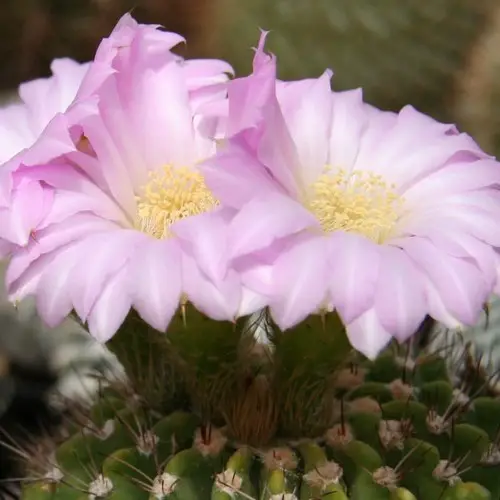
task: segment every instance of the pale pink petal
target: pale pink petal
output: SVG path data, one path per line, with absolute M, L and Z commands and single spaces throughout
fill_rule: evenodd
M 225 82 L 228 80 L 228 76 L 234 73 L 234 71 L 231 65 L 225 61 L 214 59 L 192 59 L 183 61 L 182 66 L 184 78 L 186 78 L 189 90 L 195 90 L 200 87 L 210 86 L 215 84 Z
M 472 192 L 461 193 L 456 195 L 447 197 L 444 201 L 449 204 L 458 206 L 462 208 L 469 207 L 477 208 L 495 214 L 500 211 L 500 190 L 496 188 L 486 189 L 487 188 Z
M 46 268 L 41 277 L 39 284 L 40 290 L 37 296 L 36 304 L 38 312 L 47 325 L 52 328 L 57 326 L 69 315 L 73 308 L 70 291 L 72 286 L 71 277 L 71 273 L 76 265 L 82 265 L 78 251 L 78 244 L 70 245 L 68 249 L 64 251 Z
M 237 317 L 240 306 L 242 294 L 240 279 L 235 271 L 229 270 L 224 279 L 216 282 L 214 282 L 205 277 L 198 267 L 195 260 L 184 253 L 182 260 L 182 269 L 183 291 L 196 308 L 211 318 L 217 320 L 233 320 Z
M 26 297 L 36 293 L 39 281 L 44 272 L 66 248 L 62 247 L 55 251 L 42 255 L 31 263 L 21 275 L 17 279 L 13 279 L 11 271 L 12 266 L 15 265 L 17 254 L 14 254 L 9 263 L 6 274 L 6 283 L 10 301 L 20 301 Z
M 422 281 L 421 274 L 403 250 L 393 247 L 386 247 L 380 249 L 380 257 L 379 278 L 375 296 L 375 309 L 380 322 L 384 329 L 403 342 L 414 334 L 425 317 L 428 309 L 424 285 Z
M 252 66 L 254 73 L 257 73 L 261 68 L 266 66 L 266 65 L 275 58 L 272 55 L 266 54 L 264 50 L 265 48 L 265 44 L 269 31 L 263 30 L 261 28 L 261 34 L 259 38 L 258 46 L 254 49 L 255 53 L 253 61 Z
M 391 334 L 383 327 L 374 309 L 369 309 L 350 323 L 346 325 L 346 330 L 350 341 L 353 347 L 370 359 L 376 358 L 379 353 L 385 348 L 392 338 Z
M 91 335 L 100 342 L 104 343 L 111 339 L 118 330 L 126 318 L 131 306 L 131 299 L 128 291 L 129 279 L 127 266 L 124 266 L 109 279 L 96 300 L 88 316 L 88 330 Z
M 32 130 L 27 108 L 21 104 L 12 104 L 8 106 L 0 109 L 0 164 L 4 163 L 26 148 L 32 145 L 36 141 L 37 134 Z
M 68 58 L 54 59 L 51 65 L 51 70 L 54 76 L 47 78 L 42 78 L 21 84 L 19 88 L 19 94 L 21 98 L 26 104 L 29 111 L 31 125 L 35 133 L 38 135 L 56 114 L 66 111 L 75 98 L 79 87 L 89 67 L 89 63 L 81 64 Z
M 373 163 L 374 158 L 378 153 L 379 149 L 383 147 L 386 143 L 391 141 L 392 133 L 397 123 L 397 114 L 388 112 L 381 112 L 369 111 L 369 108 L 366 108 L 366 112 L 369 118 L 370 118 L 360 130 L 362 134 L 359 139 L 360 142 L 355 162 L 353 169 L 371 172 L 378 170 Z
M 332 123 L 329 141 L 329 154 L 328 163 L 350 171 L 355 163 L 361 143 L 360 138 L 367 124 L 367 114 L 366 105 L 362 99 L 362 89 L 354 90 L 336 93 L 332 96 L 333 102 Z
M 279 294 L 277 298 L 271 298 L 271 313 L 277 324 L 283 329 L 287 329 L 295 325 L 311 314 L 315 313 L 323 305 L 327 297 L 329 261 L 326 240 L 320 236 L 304 238 L 293 245 L 281 255 L 274 265 L 273 274 L 274 285 Z
M 426 213 L 439 215 L 443 211 L 448 212 L 456 210 L 456 213 L 473 209 L 479 209 L 494 215 L 500 211 L 500 190 L 493 188 L 484 188 L 479 190 L 459 193 L 443 197 L 439 197 L 429 201 L 423 206 L 418 207 L 418 213 Z
M 72 165 L 65 163 L 61 164 L 43 165 L 20 169 L 18 172 L 14 173 L 13 177 L 18 185 L 17 178 L 35 181 L 40 181 L 56 188 L 56 193 L 65 192 L 70 196 L 70 193 L 77 193 L 76 196 L 85 196 L 89 199 L 93 199 L 92 206 L 99 207 L 98 213 L 103 214 L 108 214 L 111 219 L 119 221 L 124 220 L 125 215 L 118 204 L 112 199 L 108 193 L 104 192 L 97 186 L 82 172 Z M 59 203 L 56 195 L 55 203 Z
M 102 292 L 111 276 L 124 266 L 136 250 L 136 246 L 140 244 L 145 235 L 132 230 L 118 230 L 111 232 L 92 235 L 85 239 L 80 245 L 82 263 L 91 256 L 91 264 L 87 266 L 83 265 L 76 267 L 72 274 L 73 286 L 73 302 L 75 310 L 82 321 L 86 320 L 91 309 Z
M 276 62 L 274 57 L 269 57 L 262 52 L 263 46 L 261 43 L 257 52 L 254 58 L 254 70 L 253 74 L 247 77 L 238 78 L 231 81 L 228 87 L 229 106 L 228 127 L 228 136 L 234 135 L 246 129 L 255 127 L 262 120 L 265 107 L 271 102 L 277 107 L 277 103 L 275 94 L 276 80 Z M 261 63 L 255 64 L 258 59 Z
M 37 226 L 37 232 L 53 224 L 58 224 L 70 217 L 80 214 L 93 214 L 100 218 L 112 221 L 125 227 L 129 224 L 123 212 L 113 203 L 108 199 L 109 203 L 104 203 L 99 199 L 82 193 L 60 190 L 56 190 L 52 206 L 50 211 Z
M 176 62 L 165 65 L 160 71 L 145 70 L 137 82 L 136 93 L 130 104 L 128 118 L 134 120 L 136 139 L 141 145 L 146 162 L 150 165 L 160 166 L 167 163 L 181 166 L 190 165 L 196 160 L 193 138 L 193 120 L 188 91 L 181 67 Z M 169 95 L 168 104 L 158 106 L 165 98 Z
M 338 232 L 333 234 L 329 241 L 329 259 L 331 264 L 328 270 L 329 288 L 332 302 L 345 323 L 352 323 L 355 319 L 374 305 L 375 295 L 378 282 L 382 278 L 379 273 L 380 261 L 380 249 L 377 245 L 363 236 L 353 233 Z
M 235 258 L 264 248 L 272 244 L 276 240 L 298 233 L 308 228 L 319 228 L 319 223 L 315 216 L 301 205 L 290 198 L 276 193 L 262 198 L 258 196 L 239 211 L 230 223 L 228 249 L 230 258 Z
M 275 285 L 273 275 L 275 258 L 270 262 L 260 262 L 256 254 L 251 254 L 251 255 L 238 259 L 233 262 L 234 267 L 236 268 L 242 280 L 242 284 L 260 295 L 269 296 L 273 296 L 278 295 L 275 289 Z
M 90 234 L 102 232 L 111 232 L 120 228 L 109 221 L 87 214 L 82 213 L 67 219 L 62 223 L 45 228 L 36 233 L 25 248 L 16 250 L 10 263 L 6 278 L 8 285 L 19 279 L 24 272 L 42 255 L 50 253 Z
M 204 176 L 206 184 L 217 199 L 226 206 L 240 208 L 254 198 L 257 193 L 263 196 L 267 193 L 280 192 L 281 188 L 266 169 L 248 152 L 240 145 L 237 139 L 233 138 L 229 144 L 216 156 L 205 161 L 198 166 Z
M 400 244 L 422 272 L 426 274 L 438 292 L 446 308 L 461 322 L 468 325 L 473 325 L 477 320 L 484 304 L 492 290 L 488 286 L 479 269 L 473 264 L 465 260 L 447 255 L 439 248 L 426 239 L 415 237 L 401 240 Z
M 454 231 L 452 227 L 444 226 L 446 227 L 432 227 L 427 230 L 424 235 L 436 246 L 448 254 L 460 258 L 473 261 L 482 272 L 485 280 L 489 286 L 493 286 L 496 281 L 496 255 L 494 250 L 488 245 L 465 232 Z
M 85 148 L 81 142 L 79 146 L 79 150 L 67 154 L 65 157 L 71 165 L 78 165 L 78 169 L 86 175 L 93 184 L 102 191 L 110 194 L 107 185 L 106 179 L 101 167 L 99 160 L 95 155 L 88 141 L 86 142 L 88 149 Z M 81 140 L 84 140 L 83 130 L 79 135 Z
M 298 101 L 302 99 L 307 95 L 307 91 L 317 82 L 318 78 L 307 78 L 303 79 L 290 81 L 276 80 L 275 90 L 278 101 L 285 117 L 290 116 L 297 105 Z M 333 73 L 329 70 L 326 71 L 330 75 Z
M 33 145 L 24 151 L 20 153 L 20 162 L 25 165 L 36 165 L 46 163 L 60 156 L 73 151 L 76 149 L 69 131 L 69 123 L 66 117 L 62 114 L 58 114 L 52 119 Z
M 180 249 L 174 240 L 163 240 L 159 241 L 147 238 L 136 250 L 129 262 L 128 271 L 130 279 L 130 292 L 133 306 L 144 320 L 159 331 L 165 331 L 172 317 L 175 313 L 179 305 L 181 293 L 181 258 Z
M 223 214 L 224 212 L 219 211 L 209 212 L 183 219 L 171 226 L 171 230 L 179 239 L 186 252 L 190 254 L 196 261 L 201 270 L 210 279 L 215 281 L 223 279 L 228 269 L 228 217 Z
M 455 207 L 445 207 L 441 210 L 433 213 L 424 209 L 420 212 L 414 212 L 401 223 L 396 233 L 408 235 L 421 235 L 425 236 L 429 230 L 429 221 L 432 221 L 432 226 L 438 229 L 442 227 L 458 232 L 468 234 L 488 244 L 496 247 L 500 247 L 500 233 L 498 230 L 498 219 L 484 211 L 479 211 L 472 208 L 459 210 Z
M 127 70 L 135 71 L 140 63 L 146 59 L 151 63 L 165 62 L 171 59 L 179 59 L 169 51 L 174 46 L 184 41 L 183 37 L 175 33 L 158 30 L 159 25 L 140 25 L 128 14 L 124 14 L 109 37 L 102 40 L 98 48 L 93 62 L 81 85 L 78 95 L 80 99 L 88 96 L 97 91 L 101 86 L 114 72 Z
M 310 80 L 310 84 L 304 89 L 304 93 L 298 97 L 294 107 L 285 115 L 286 123 L 297 152 L 298 160 L 302 166 L 299 175 L 303 184 L 308 185 L 316 180 L 327 162 L 330 133 L 332 122 L 332 93 L 330 83 L 332 72 L 327 70 L 319 79 Z M 293 88 L 293 84 L 287 88 Z
M 265 165 L 288 192 L 294 195 L 300 195 L 302 187 L 299 180 L 300 164 L 296 149 L 276 97 L 276 63 L 274 57 L 268 57 L 263 54 L 263 44 L 262 39 L 255 57 L 254 66 L 254 72 L 250 77 L 234 79 L 228 87 L 229 104 L 228 133 L 229 137 L 246 130 L 249 146 L 255 150 L 257 158 Z M 253 130 L 258 131 L 257 135 L 253 134 Z
M 379 144 L 374 153 L 370 163 L 370 169 L 384 176 L 388 181 L 395 184 L 403 191 L 417 181 L 429 174 L 442 168 L 447 160 L 451 159 L 461 151 L 466 151 L 470 145 L 469 138 L 464 135 L 446 135 L 449 126 L 432 120 L 410 106 L 405 106 L 397 116 L 397 122 L 386 139 Z M 397 162 L 399 168 L 393 168 Z
M 261 162 L 265 165 L 281 184 L 289 194 L 296 198 L 302 197 L 306 191 L 301 179 L 302 168 L 307 168 L 307 165 L 301 166 L 297 151 L 289 132 L 284 118 L 274 96 L 272 100 L 264 110 L 265 120 L 265 127 L 262 127 L 262 133 L 258 145 L 257 152 L 257 156 Z
M 217 141 L 224 140 L 226 123 L 226 118 L 212 115 L 197 114 L 193 118 L 193 123 L 195 144 L 195 148 L 198 157 L 198 161 L 202 161 L 213 156 L 217 150 Z M 220 102 L 224 102 L 221 98 Z
M 237 315 L 239 317 L 244 316 L 248 316 L 261 310 L 269 304 L 269 298 L 247 287 L 243 286 L 240 306 Z
M 1 166 L 0 171 L 0 207 L 5 208 L 9 207 L 11 202 L 11 192 L 14 184 L 13 179 L 13 174 L 19 166 L 20 162 L 17 158 L 13 158 L 6 163 Z
M 463 323 L 457 319 L 455 315 L 446 307 L 438 290 L 427 276 L 425 274 L 423 277 L 425 285 L 428 307 L 428 314 L 437 321 L 446 327 L 455 330 L 465 327 Z
M 404 193 L 429 175 L 435 172 L 438 176 L 440 171 L 449 168 L 445 164 L 451 164 L 452 158 L 456 158 L 457 164 L 464 157 L 466 161 L 470 161 L 470 154 L 465 155 L 461 155 L 460 152 L 465 152 L 469 146 L 469 137 L 464 134 L 454 136 L 447 136 L 427 139 L 421 144 L 415 145 L 408 150 L 411 152 L 403 155 L 398 169 L 387 169 L 388 175 L 392 182 L 398 185 L 400 193 Z
M 147 182 L 147 172 L 152 168 L 158 166 L 149 164 L 141 140 L 142 136 L 150 132 L 147 122 L 140 126 L 136 124 L 137 112 L 134 108 L 135 101 L 139 100 L 139 104 L 143 104 L 144 98 L 141 93 L 133 96 L 133 100 L 129 99 L 124 100 L 119 96 L 118 84 L 121 80 L 116 76 L 109 80 L 99 91 L 100 104 L 98 116 L 83 122 L 83 130 L 92 147 L 99 162 L 100 175 L 105 178 L 107 186 L 114 179 L 113 174 L 118 175 L 127 171 L 133 189 Z M 102 134 L 107 137 L 106 143 L 94 145 L 94 136 Z M 106 172 L 110 167 L 103 169 L 102 164 L 113 160 L 113 170 Z M 128 79 L 136 84 L 139 76 Z M 96 127 L 92 135 L 88 135 L 92 129 L 88 127 Z M 87 160 L 85 165 L 92 167 Z M 111 157 L 107 159 L 103 154 L 109 155 Z M 95 167 L 92 172 L 95 179 Z M 105 190 L 110 191 L 109 187 Z
M 191 108 L 196 118 L 215 118 L 219 121 L 224 118 L 224 132 L 227 127 L 227 117 L 229 113 L 229 109 L 228 102 L 226 98 L 228 84 L 224 83 L 202 87 L 189 92 Z M 213 132 L 209 133 L 205 132 L 204 136 L 218 139 L 222 139 L 226 134 L 221 135 L 218 125 Z
M 460 193 L 493 186 L 500 186 L 500 164 L 491 160 L 483 160 L 475 162 L 459 163 L 450 165 L 428 176 L 412 186 L 403 193 L 405 202 L 409 206 L 415 207 L 424 206 L 430 200 Z
M 135 198 L 134 187 L 128 170 L 120 150 L 117 148 L 109 131 L 103 122 L 101 116 L 91 116 L 82 125 L 86 136 L 90 142 L 98 157 L 101 164 L 106 168 L 101 168 L 106 180 L 108 190 L 117 202 L 127 214 L 131 214 L 135 213 Z
M 4 208 L 0 208 L 0 241 L 7 242 L 19 246 L 19 241 L 23 242 L 24 240 L 21 234 L 21 238 L 18 237 L 12 227 L 12 214 L 11 209 Z
M 28 181 L 23 183 L 14 191 L 10 213 L 10 223 L 12 242 L 22 246 L 26 245 L 32 233 L 47 214 L 51 208 L 54 198 L 54 189 L 43 187 L 37 182 Z

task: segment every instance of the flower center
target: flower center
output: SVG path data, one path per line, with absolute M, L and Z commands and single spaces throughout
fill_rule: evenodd
M 390 234 L 399 217 L 401 207 L 403 200 L 395 191 L 395 186 L 387 184 L 382 177 L 371 172 L 361 171 L 355 171 L 348 173 L 342 169 L 334 169 L 328 164 L 321 175 L 312 185 L 305 206 L 313 212 L 320 222 L 323 231 L 327 233 L 339 230 L 359 233 L 378 243 L 382 243 Z
M 171 236 L 170 227 L 175 222 L 190 216 L 197 215 L 209 211 L 219 204 L 205 184 L 203 176 L 191 168 L 185 167 L 178 168 L 168 165 L 160 169 L 149 173 L 149 182 L 141 189 L 141 195 L 136 197 L 138 218 L 136 224 L 138 229 L 158 239 Z

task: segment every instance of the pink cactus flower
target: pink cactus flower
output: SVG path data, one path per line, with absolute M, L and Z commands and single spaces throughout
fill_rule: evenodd
M 67 111 L 74 100 L 77 92 L 89 68 L 89 64 L 80 64 L 70 59 L 55 59 L 51 66 L 53 76 L 39 79 L 21 84 L 18 91 L 19 100 L 0 109 L 0 246 L 4 249 L 10 248 L 10 243 L 20 244 L 27 241 L 27 236 L 23 230 L 26 218 L 34 217 L 33 223 L 42 216 L 46 202 L 40 190 L 31 186 L 13 184 L 12 173 L 20 163 L 28 165 L 48 160 L 52 157 L 72 150 L 74 146 L 67 131 L 67 123 L 63 113 Z M 37 205 L 37 214 L 31 212 L 31 207 Z M 4 256 L 1 250 L 0 256 Z
M 398 113 L 379 111 L 363 102 L 360 90 L 332 93 L 329 70 L 319 78 L 287 83 L 276 81 L 276 59 L 264 53 L 264 33 L 254 59 L 254 71 L 250 76 L 233 80 L 229 86 L 227 134 L 224 147 L 201 167 L 207 184 L 222 205 L 239 211 L 230 224 L 228 251 L 247 286 L 268 296 L 272 316 L 282 329 L 290 328 L 311 314 L 335 309 L 342 318 L 353 347 L 373 358 L 393 337 L 403 342 L 412 335 L 427 314 L 451 327 L 474 324 L 488 296 L 498 285 L 500 230 L 500 164 L 482 152 L 469 136 L 459 133 L 454 126 L 439 123 L 408 106 Z
M 85 99 L 97 102 L 95 112 L 81 113 L 71 124 L 74 150 L 39 164 L 18 167 L 14 175 L 16 183 L 33 184 L 49 202 L 43 219 L 25 228 L 30 237 L 26 245 L 19 245 L 13 252 L 7 275 L 8 290 L 13 300 L 35 293 L 40 314 L 49 325 L 56 325 L 74 308 L 96 339 L 106 341 L 115 333 L 132 307 L 150 324 L 159 330 L 165 330 L 174 312 L 183 300 L 189 300 L 214 319 L 232 319 L 243 311 L 259 309 L 255 293 L 243 294 L 238 273 L 227 268 L 225 247 L 227 222 L 230 218 L 205 185 L 196 164 L 215 153 L 224 107 L 216 103 L 226 100 L 226 88 L 230 66 L 221 60 L 186 60 L 166 54 L 172 44 L 161 40 L 167 35 L 152 27 L 144 28 L 127 16 L 112 36 L 118 39 L 104 41 L 83 84 Z
M 120 20 L 110 36 L 102 41 L 92 64 L 80 64 L 68 59 L 55 60 L 52 65 L 54 76 L 48 79 L 41 79 L 22 84 L 19 91 L 22 102 L 0 110 L 0 161 L 3 165 L 0 172 L 0 242 L 10 244 L 25 245 L 30 237 L 31 231 L 46 214 L 50 193 L 41 190 L 37 184 L 13 175 L 20 165 L 36 165 L 75 151 L 75 142 L 82 136 L 78 124 L 83 117 L 98 112 L 96 90 L 100 88 L 109 76 L 127 66 L 131 72 L 132 67 L 147 58 L 152 66 L 175 60 L 182 63 L 192 92 L 198 94 L 198 101 L 202 106 L 204 95 L 203 88 L 226 82 L 228 65 L 221 61 L 185 61 L 170 51 L 185 39 L 178 34 L 159 30 L 157 26 L 139 24 L 127 13 Z

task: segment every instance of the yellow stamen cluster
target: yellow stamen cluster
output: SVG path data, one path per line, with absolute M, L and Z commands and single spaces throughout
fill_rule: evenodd
M 136 225 L 138 229 L 158 239 L 171 236 L 170 226 L 175 222 L 190 216 L 197 215 L 209 211 L 219 204 L 205 184 L 203 176 L 194 169 L 186 167 L 177 168 L 168 165 L 158 170 L 150 172 L 149 181 L 141 191 L 140 195 L 136 197 L 137 203 L 137 220 Z
M 305 204 L 316 216 L 320 222 L 323 230 L 327 233 L 339 230 L 358 233 L 363 235 L 378 243 L 382 243 L 390 234 L 400 215 L 402 199 L 396 192 L 394 185 L 388 185 L 381 176 L 369 171 L 353 171 L 349 173 L 342 169 L 335 169 L 330 166 L 326 166 L 323 172 L 311 186 Z

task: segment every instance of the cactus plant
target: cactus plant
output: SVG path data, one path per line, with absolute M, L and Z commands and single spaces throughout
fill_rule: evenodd
M 4 210 L 6 244 L 13 267 L 6 284 L 12 297 L 36 294 L 38 311 L 47 323 L 58 324 L 72 311 L 87 325 L 90 333 L 108 345 L 126 371 L 128 382 L 104 381 L 90 410 L 75 407 L 59 437 L 13 449 L 27 462 L 23 499 L 248 499 L 252 500 L 381 499 L 500 499 L 496 475 L 499 463 L 499 401 L 492 396 L 490 382 L 459 375 L 472 371 L 450 366 L 445 354 L 420 352 L 411 345 L 386 344 L 393 338 L 407 340 L 428 313 L 454 325 L 472 322 L 498 280 L 495 264 L 497 245 L 486 232 L 495 232 L 500 207 L 474 211 L 476 227 L 484 221 L 487 229 L 470 237 L 477 247 L 455 252 L 432 241 L 443 225 L 414 229 L 407 214 L 447 222 L 450 211 L 458 221 L 471 212 L 465 202 L 496 193 L 498 166 L 451 126 L 436 123 L 409 107 L 396 114 L 379 112 L 361 101 L 360 92 L 331 94 L 328 71 L 317 82 L 322 93 L 310 92 L 309 81 L 284 86 L 276 81 L 276 59 L 264 54 L 265 33 L 260 39 L 251 76 L 227 82 L 225 61 L 185 63 L 166 51 L 179 38 L 140 26 L 127 14 L 87 74 L 97 87 L 88 99 L 79 95 L 63 121 L 70 152 L 46 151 L 54 164 L 10 166 L 5 178 L 16 178 L 5 190 L 10 203 Z M 448 200 L 449 208 L 412 204 L 399 196 L 424 180 L 413 178 L 420 156 L 409 163 L 400 162 L 398 149 L 424 149 L 435 140 L 451 145 L 429 156 L 428 177 L 437 175 L 439 186 L 456 175 L 460 207 Z M 357 161 L 342 159 L 353 171 L 345 172 L 332 152 L 342 150 L 344 117 L 359 110 L 362 125 L 353 132 Z M 124 151 L 123 160 L 130 168 L 129 189 L 115 190 L 129 174 L 120 170 L 108 180 L 98 175 L 115 164 L 106 154 L 134 141 L 147 158 Z M 313 131 L 323 141 L 323 159 L 295 157 L 293 144 Z M 233 176 L 240 152 L 258 180 L 247 189 L 242 207 L 232 207 L 246 178 Z M 222 157 L 229 161 L 228 190 L 210 187 L 210 161 L 219 162 Z M 298 101 L 311 115 L 324 108 L 321 133 L 289 104 Z M 175 148 L 150 153 L 181 121 L 187 137 L 169 137 Z M 157 105 L 166 97 L 177 104 L 184 102 L 183 122 L 173 115 L 174 106 Z M 76 206 L 57 204 L 96 183 Z M 30 217 L 37 212 L 27 187 L 38 189 L 42 221 Z M 471 163 L 484 168 L 476 190 L 471 189 Z M 30 216 L 21 242 L 17 222 L 24 211 Z M 79 215 L 93 222 L 68 236 Z M 388 124 L 391 137 L 378 148 L 371 148 Z M 207 143 L 208 150 L 185 158 L 181 153 Z M 422 187 L 423 198 L 435 198 L 432 182 Z M 386 169 L 399 171 L 400 179 L 385 182 Z M 490 250 L 491 259 L 480 256 L 476 248 Z M 95 255 L 88 268 L 83 266 L 91 250 Z M 266 218 L 272 210 L 286 221 Z M 212 179 L 225 170 L 218 162 Z M 459 226 L 458 235 L 467 236 L 469 228 Z M 369 164 L 384 164 L 380 175 Z M 286 187 L 289 170 L 297 177 Z M 313 140 L 304 151 L 319 150 Z M 156 120 L 166 109 L 168 121 Z M 334 286 L 323 276 L 334 275 Z
M 212 321 L 188 305 L 182 306 L 165 335 L 150 329 L 131 315 L 109 345 L 126 367 L 130 380 L 128 386 L 107 385 L 89 413 L 74 414 L 71 436 L 38 453 L 29 454 L 27 478 L 22 495 L 25 500 L 103 498 L 118 499 L 242 499 L 262 500 L 368 499 L 491 500 L 500 498 L 500 484 L 497 479 L 500 462 L 499 435 L 500 401 L 488 396 L 485 387 L 468 387 L 455 381 L 444 358 L 438 354 L 412 354 L 410 347 L 392 345 L 372 362 L 352 350 L 338 316 L 332 313 L 312 316 L 291 330 L 282 333 L 267 315 L 233 323 Z M 270 344 L 257 343 L 253 334 L 257 324 L 265 326 Z

